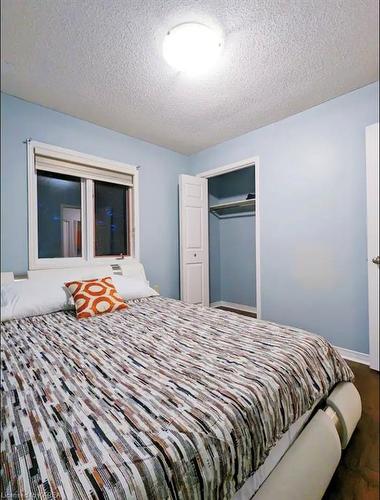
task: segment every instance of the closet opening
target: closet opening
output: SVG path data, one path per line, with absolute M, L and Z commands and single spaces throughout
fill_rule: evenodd
M 257 317 L 257 273 L 256 264 L 257 260 L 256 229 L 256 168 L 255 163 L 249 164 L 245 163 L 242 167 L 223 173 L 208 176 L 208 227 L 209 269 L 209 306 L 229 310 L 250 316 Z

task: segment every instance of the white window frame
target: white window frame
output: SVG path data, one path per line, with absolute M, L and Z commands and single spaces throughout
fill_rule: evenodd
M 133 176 L 133 186 L 129 195 L 131 201 L 129 205 L 131 211 L 129 215 L 131 255 L 123 257 L 125 260 L 133 258 L 139 260 L 139 176 L 138 167 L 131 165 L 86 154 L 37 141 L 31 140 L 27 142 L 28 186 L 28 240 L 29 270 L 33 270 L 57 268 L 70 268 L 78 266 L 86 266 L 94 264 L 120 264 L 120 257 L 111 256 L 107 257 L 103 256 L 97 258 L 94 254 L 94 199 L 93 180 L 81 178 L 81 202 L 82 238 L 82 257 L 72 257 L 38 258 L 38 217 L 37 194 L 37 171 L 35 167 L 35 148 L 42 148 L 50 150 L 57 158 L 66 154 L 75 157 L 78 161 L 98 164 L 100 168 L 105 168 L 109 170 L 121 171 Z M 108 182 L 113 183 L 112 177 Z

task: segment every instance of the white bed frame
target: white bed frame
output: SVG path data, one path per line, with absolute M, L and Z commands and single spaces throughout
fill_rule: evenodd
M 102 277 L 115 274 L 122 275 L 126 275 L 130 277 L 142 277 L 146 280 L 145 270 L 142 264 L 133 258 L 124 258 L 117 264 L 100 265 L 75 267 L 71 268 L 61 268 L 34 270 L 27 271 L 26 278 L 22 278 L 18 279 L 13 272 L 1 272 L 1 283 L 6 284 L 12 282 L 26 279 L 33 280 L 49 280 L 53 278 L 72 279 L 81 279 Z
M 321 500 L 338 465 L 341 457 L 341 450 L 346 448 L 361 416 L 361 401 L 359 393 L 353 384 L 349 382 L 343 382 L 336 386 L 323 404 L 324 408 L 316 411 L 299 435 L 267 478 L 256 492 L 250 486 L 250 477 L 235 496 L 235 500 L 248 500 L 252 498 L 256 500 Z M 144 268 L 136 259 L 128 258 L 115 265 L 80 267 L 65 269 L 49 269 L 28 271 L 26 279 L 43 280 L 59 277 L 63 279 L 83 279 L 115 274 L 122 274 L 127 276 L 136 277 L 140 276 L 146 279 Z M 1 284 L 12 283 L 15 275 L 11 272 L 1 273 Z

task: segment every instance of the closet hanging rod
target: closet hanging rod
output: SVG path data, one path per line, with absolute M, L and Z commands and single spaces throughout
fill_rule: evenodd
M 214 216 L 218 219 L 229 219 L 238 218 L 255 216 L 256 214 L 256 212 L 255 211 L 251 211 L 247 212 L 241 211 L 242 212 L 237 212 L 230 214 L 220 214 L 217 212 L 213 212 Z
M 255 205 L 255 199 L 251 198 L 253 199 L 249 199 L 237 200 L 229 202 L 213 205 L 212 204 L 209 208 L 210 211 L 217 211 L 225 209 L 234 208 L 254 207 Z

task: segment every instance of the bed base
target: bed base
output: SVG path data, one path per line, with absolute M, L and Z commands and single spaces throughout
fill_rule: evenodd
M 361 416 L 362 409 L 360 396 L 354 385 L 348 381 L 338 384 L 327 398 L 324 410 L 319 409 L 310 420 L 296 440 L 288 450 L 256 493 L 249 498 L 256 500 L 321 500 L 340 461 L 342 450 L 346 448 Z
M 12 272 L 1 272 L 1 284 L 3 285 L 11 283 L 15 281 L 28 279 L 31 280 L 41 280 L 62 279 L 63 281 L 73 279 L 86 279 L 94 277 L 113 275 L 125 275 L 129 277 L 146 279 L 145 271 L 143 265 L 138 261 L 130 256 L 125 258 L 115 259 L 109 264 L 96 264 L 84 266 L 57 268 L 34 270 L 29 270 L 22 274 L 16 275 Z

